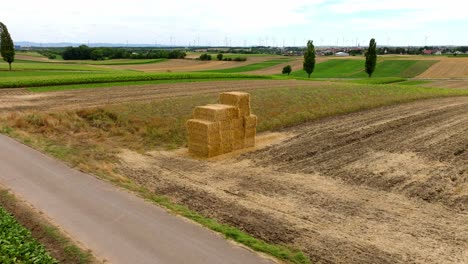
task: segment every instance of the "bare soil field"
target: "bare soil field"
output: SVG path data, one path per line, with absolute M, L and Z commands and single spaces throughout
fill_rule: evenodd
M 433 58 L 439 60 L 439 61 L 432 66 L 426 71 L 418 76 L 416 78 L 464 78 L 468 77 L 468 57 L 458 58 L 449 58 L 445 57 L 437 58 Z
M 20 60 L 34 61 L 41 62 L 56 62 L 45 57 L 39 57 L 27 55 L 16 54 L 15 57 L 15 59 Z
M 303 250 L 316 263 L 468 263 L 468 97 L 427 100 L 376 109 L 314 121 L 285 131 L 267 146 L 259 147 L 239 156 L 231 155 L 209 160 L 199 160 L 188 157 L 185 150 L 153 152 L 145 154 L 122 150 L 120 172 L 152 190 L 205 215 L 238 227 L 257 237 L 270 242 L 292 245 Z M 260 136 L 261 143 L 266 136 Z
M 241 80 L 239 81 L 221 81 L 199 82 L 176 83 L 143 85 L 121 86 L 108 88 L 90 89 L 85 89 L 37 93 L 30 92 L 26 89 L 0 89 L 0 112 L 4 113 L 21 110 L 70 109 L 92 107 L 125 102 L 146 101 L 182 96 L 188 96 L 198 94 L 214 94 L 226 91 L 238 90 L 247 91 L 254 89 L 258 89 L 278 87 L 316 87 L 325 85 L 329 82 L 316 82 L 289 80 Z
M 439 80 L 433 81 L 429 83 L 423 86 L 440 88 L 461 89 L 468 89 L 468 79 L 461 79 L 459 80 Z
M 246 62 L 224 61 L 213 60 L 209 61 L 203 61 L 192 59 L 173 59 L 157 63 L 151 64 L 120 65 L 112 66 L 102 66 L 105 67 L 115 69 L 120 69 L 133 70 L 147 72 L 184 72 L 197 71 L 214 70 L 231 68 L 238 67 L 261 62 L 277 58 L 278 57 L 274 57 L 263 56 L 261 57 L 249 57 Z

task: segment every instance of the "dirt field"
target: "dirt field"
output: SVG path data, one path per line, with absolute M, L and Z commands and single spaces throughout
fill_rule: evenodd
M 463 79 L 461 80 L 439 80 L 433 81 L 429 83 L 423 86 L 440 88 L 461 89 L 468 89 L 468 79 Z
M 121 154 L 120 171 L 140 184 L 206 215 L 236 226 L 258 237 L 272 242 L 293 245 L 305 251 L 315 263 L 468 263 L 468 97 L 427 100 L 329 118 L 305 124 L 269 137 L 263 136 L 260 140 L 261 145 L 269 142 L 274 144 L 240 156 L 233 155 L 208 161 L 192 159 L 186 156 L 186 150 L 171 152 L 155 152 L 144 155 L 124 150 Z
M 37 110 L 69 108 L 67 109 L 99 106 L 118 103 L 134 101 L 151 101 L 157 99 L 162 99 L 171 97 L 184 96 L 199 94 L 208 94 L 236 90 L 248 91 L 254 89 L 258 89 L 278 87 L 315 87 L 326 84 L 328 82 L 316 82 L 289 80 L 241 80 L 239 81 L 223 81 L 180 83 L 173 83 L 167 84 L 122 86 L 109 88 L 87 89 L 38 93 L 34 93 L 30 92 L 26 89 L 0 89 L 0 112 L 6 112 L 22 110 Z
M 432 66 L 426 71 L 418 76 L 416 78 L 459 78 L 468 77 L 468 57 L 458 58 L 437 57 L 433 59 L 438 59 L 439 61 Z
M 212 70 L 225 69 L 230 68 L 239 67 L 264 61 L 278 58 L 276 57 L 261 56 L 263 57 L 249 57 L 246 62 L 224 61 L 213 60 L 209 61 L 203 61 L 192 59 L 173 59 L 157 63 L 151 64 L 122 65 L 114 66 L 104 66 L 108 68 L 134 70 L 146 72 L 184 72 L 197 71 Z

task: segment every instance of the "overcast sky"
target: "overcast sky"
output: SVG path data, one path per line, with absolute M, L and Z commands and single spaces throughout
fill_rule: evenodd
M 247 45 L 294 46 L 305 45 L 306 39 L 312 39 L 316 45 L 368 45 L 369 39 L 374 37 L 379 45 L 468 45 L 468 17 L 465 4 L 459 0 L 434 1 L 388 0 L 247 0 L 228 1 L 212 0 L 135 0 L 131 1 L 107 0 L 83 0 L 79 1 L 49 0 L 24 0 L 20 1 L 3 1 L 0 5 L 0 21 L 7 25 L 14 41 L 100 43 L 127 43 L 189 45 L 228 45 L 242 46 Z

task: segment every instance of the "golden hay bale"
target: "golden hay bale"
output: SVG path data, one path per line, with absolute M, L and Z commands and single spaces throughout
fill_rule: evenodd
M 231 123 L 233 123 L 229 120 L 223 120 L 225 121 L 220 121 L 218 122 L 220 130 L 231 130 Z
M 204 157 L 210 157 L 221 154 L 221 136 L 219 132 L 219 124 L 216 122 L 212 122 L 203 120 L 195 119 L 191 119 L 187 121 L 188 141 L 189 152 Z
M 213 122 L 204 120 L 196 119 L 190 119 L 186 122 L 187 130 L 188 128 L 188 133 L 208 134 L 217 133 L 219 130 L 219 125 L 217 122 Z
M 239 130 L 243 130 L 244 128 L 244 122 L 243 118 L 235 118 L 237 119 L 232 119 L 231 122 L 231 129 L 236 131 Z
M 221 153 L 228 153 L 233 151 L 233 146 L 232 142 L 228 142 L 230 143 L 222 143 L 221 146 L 221 150 L 220 148 Z
M 248 128 L 250 129 L 245 129 L 245 138 L 252 138 L 253 136 L 253 139 L 256 135 L 256 129 L 254 128 Z
M 245 138 L 244 143 L 244 148 L 253 147 L 255 146 L 255 137 L 250 137 L 252 138 Z
M 239 110 L 234 106 L 219 104 L 211 104 L 213 105 L 200 106 L 196 107 L 193 112 L 193 118 L 198 119 L 216 122 L 219 121 L 229 120 L 231 119 L 238 118 L 239 114 Z
M 205 144 L 201 144 L 189 142 L 188 146 L 189 148 L 189 152 L 196 155 L 196 156 L 205 157 L 209 158 L 210 157 L 216 156 L 222 154 L 220 145 L 214 146 L 210 146 Z
M 220 94 L 219 99 L 220 103 L 223 104 L 230 105 L 238 107 L 240 112 L 239 113 L 241 117 L 250 115 L 251 108 L 250 107 L 250 94 L 243 92 L 225 92 Z
M 191 142 L 202 144 L 206 144 L 211 145 L 221 144 L 221 138 L 219 134 L 211 134 L 205 135 L 207 134 L 190 133 L 188 137 L 188 141 Z
M 233 130 L 233 138 L 234 140 L 239 139 L 243 139 L 245 136 L 245 130 Z
M 242 149 L 246 146 L 243 145 L 245 145 L 244 138 L 240 138 L 242 139 L 234 139 L 233 144 L 232 143 L 233 150 L 237 150 Z
M 255 115 L 248 115 L 250 116 L 246 116 L 242 119 L 244 119 L 244 127 L 247 129 L 251 128 L 255 128 L 257 125 L 257 116 Z

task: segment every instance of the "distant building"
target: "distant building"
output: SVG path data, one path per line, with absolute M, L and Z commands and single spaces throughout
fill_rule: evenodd
M 433 50 L 423 50 L 423 55 L 432 55 L 433 54 Z
M 334 54 L 336 55 L 334 56 L 342 57 L 346 57 L 350 55 L 349 53 L 343 52 L 338 52 Z

